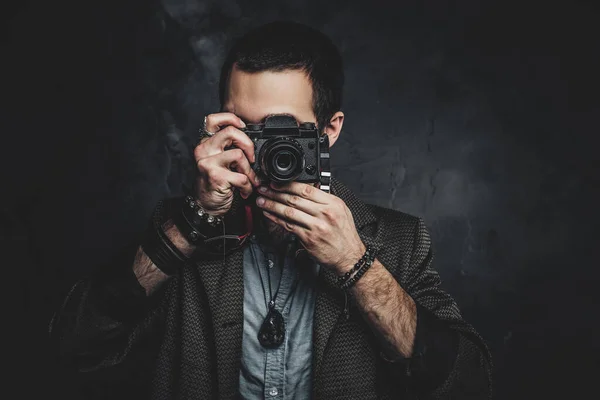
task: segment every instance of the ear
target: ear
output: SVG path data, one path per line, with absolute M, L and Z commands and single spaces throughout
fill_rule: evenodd
M 329 122 L 324 131 L 328 135 L 329 139 L 329 146 L 332 147 L 337 140 L 341 132 L 344 120 L 344 115 L 342 111 L 337 111 L 332 117 Z

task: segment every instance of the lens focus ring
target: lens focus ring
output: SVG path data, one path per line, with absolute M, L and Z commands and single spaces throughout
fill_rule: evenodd
M 259 156 L 261 168 L 269 179 L 279 182 L 287 182 L 292 181 L 298 177 L 303 171 L 305 162 L 304 152 L 301 145 L 297 141 L 290 137 L 280 137 L 271 139 L 262 146 Z

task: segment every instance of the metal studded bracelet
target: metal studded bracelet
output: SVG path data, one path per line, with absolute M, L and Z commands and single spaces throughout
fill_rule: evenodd
M 209 214 L 203 209 L 193 197 L 188 195 L 184 197 L 181 207 L 181 213 L 178 218 L 174 218 L 174 222 L 180 231 L 191 244 L 196 244 L 208 238 L 222 235 L 223 227 L 223 217 Z

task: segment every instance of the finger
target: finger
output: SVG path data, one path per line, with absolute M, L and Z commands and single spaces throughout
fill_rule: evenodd
M 323 204 L 314 202 L 306 198 L 286 192 L 282 192 L 271 189 L 265 186 L 260 186 L 257 191 L 262 195 L 273 200 L 304 212 L 315 217 L 319 215 L 322 205 Z
M 256 173 L 252 168 L 244 152 L 240 149 L 235 148 L 223 152 L 215 156 L 218 161 L 220 166 L 232 169 L 249 177 L 252 184 L 258 187 L 260 185 L 260 181 Z
M 260 182 L 255 172 L 251 167 L 243 151 L 239 149 L 231 149 L 207 158 L 200 159 L 197 163 L 198 168 L 201 174 L 211 176 L 218 175 L 223 170 L 232 170 L 242 174 L 248 177 L 251 185 L 259 186 Z
M 302 211 L 270 199 L 261 196 L 257 197 L 257 206 L 280 218 L 302 227 L 307 230 L 311 230 L 319 221 L 317 218 Z
M 220 131 L 216 134 L 202 142 L 195 150 L 195 156 L 197 160 L 201 158 L 207 157 L 224 152 L 226 147 L 232 146 L 241 149 L 246 155 L 247 159 L 251 162 L 255 162 L 255 147 L 253 141 L 243 132 L 232 126 L 228 126 Z
M 218 131 L 223 127 L 231 125 L 238 128 L 242 128 L 246 127 L 245 123 L 237 116 L 235 114 L 227 112 L 211 114 L 206 116 L 206 122 L 205 129 L 209 132 L 214 133 Z
M 263 209 L 263 214 L 269 219 L 275 223 L 281 226 L 290 232 L 294 233 L 302 241 L 305 230 L 300 226 L 285 220 Z
M 250 179 L 247 175 L 229 170 L 225 169 L 223 171 L 223 177 L 233 186 L 239 189 L 241 194 L 244 199 L 248 198 L 253 191 L 253 187 L 251 183 Z
M 282 185 L 271 183 L 271 188 L 275 190 L 280 192 L 284 192 L 298 196 L 316 203 L 325 204 L 331 204 L 333 195 L 329 194 L 310 184 L 299 182 L 293 181 Z
M 214 190 L 222 192 L 225 192 L 234 187 L 240 190 L 242 197 L 247 198 L 252 193 L 253 189 L 249 179 L 246 175 L 239 173 L 220 167 L 219 171 L 214 171 L 208 178 L 210 190 Z

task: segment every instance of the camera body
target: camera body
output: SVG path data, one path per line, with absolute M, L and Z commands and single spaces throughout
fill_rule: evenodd
M 320 135 L 314 123 L 298 123 L 293 116 L 280 114 L 267 117 L 264 123 L 258 124 L 248 124 L 246 128 L 242 129 L 253 141 L 255 146 L 255 162 L 251 166 L 261 180 L 269 182 L 284 183 L 292 181 L 307 183 L 314 183 L 319 182 L 323 191 L 330 192 L 330 177 L 329 140 L 326 134 Z

